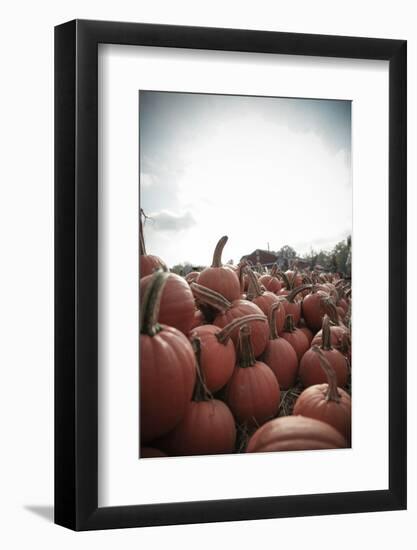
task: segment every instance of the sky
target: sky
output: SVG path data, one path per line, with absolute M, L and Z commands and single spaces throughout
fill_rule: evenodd
M 223 256 L 224 263 L 232 259 L 236 264 L 243 255 L 258 249 L 278 250 L 284 245 L 290 245 L 301 255 L 313 249 L 329 249 L 352 232 L 351 103 L 347 101 L 176 93 L 140 90 L 139 113 L 140 206 L 149 218 L 144 227 L 147 253 L 159 256 L 170 266 L 186 262 L 195 265 L 210 265 L 215 243 L 223 234 L 229 237 Z

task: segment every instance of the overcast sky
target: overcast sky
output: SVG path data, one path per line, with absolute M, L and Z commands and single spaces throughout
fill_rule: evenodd
M 286 244 L 294 247 L 300 255 L 310 250 L 331 247 L 351 233 L 352 217 L 351 153 L 351 102 L 345 101 L 268 98 L 140 91 L 140 188 L 141 206 L 152 219 L 147 221 L 144 231 L 148 253 L 159 255 L 170 266 L 184 262 L 205 265 L 210 263 L 215 244 L 221 235 L 229 235 L 222 261 L 233 259 L 235 263 L 244 255 L 258 248 L 276 250 Z

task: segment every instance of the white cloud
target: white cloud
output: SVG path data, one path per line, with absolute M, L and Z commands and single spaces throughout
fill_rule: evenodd
M 187 211 L 182 214 L 177 214 L 167 211 L 153 212 L 148 215 L 151 229 L 158 231 L 181 231 L 189 228 L 196 224 L 196 222 L 191 213 Z

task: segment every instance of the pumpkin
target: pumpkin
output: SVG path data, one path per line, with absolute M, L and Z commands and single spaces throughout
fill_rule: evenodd
M 284 451 L 309 450 L 328 449 L 345 448 L 347 443 L 343 436 L 336 429 L 324 422 L 311 418 L 300 416 L 284 416 L 272 420 L 266 423 L 253 434 L 249 441 L 246 452 L 250 453 Z
M 314 385 L 309 387 L 302 392 L 297 399 L 294 406 L 293 414 L 317 419 L 326 422 L 335 428 L 345 437 L 346 441 L 350 444 L 351 436 L 351 399 L 348 393 L 337 386 L 337 378 L 335 372 L 321 350 L 316 345 L 310 349 L 317 354 L 321 366 L 327 378 L 327 383 Z
M 191 288 L 198 304 L 202 303 L 216 309 L 217 313 L 214 317 L 212 324 L 220 328 L 224 328 L 234 320 L 249 315 L 263 315 L 262 310 L 255 304 L 249 301 L 240 299 L 230 302 L 221 295 L 196 283 L 192 283 Z M 252 327 L 251 334 L 251 341 L 256 358 L 261 355 L 265 349 L 268 342 L 269 332 L 267 323 L 257 323 Z M 230 336 L 236 347 L 239 340 L 239 330 L 237 327 Z
M 191 399 L 196 377 L 194 351 L 188 339 L 178 329 L 157 323 L 161 296 L 169 275 L 165 272 L 159 271 L 154 274 L 142 297 L 141 309 L 140 350 L 140 435 L 142 444 L 149 442 L 173 429 L 182 418 Z
M 231 301 L 239 299 L 241 292 L 239 278 L 235 271 L 229 267 L 222 265 L 221 258 L 224 247 L 228 239 L 228 236 L 223 236 L 218 242 L 214 251 L 212 265 L 204 269 L 199 275 L 196 281 L 198 284 L 217 292 L 224 296 L 227 300 Z
M 193 399 L 189 404 L 181 421 L 170 433 L 158 441 L 158 446 L 171 456 L 183 456 L 231 453 L 234 449 L 236 437 L 236 429 L 233 416 L 226 404 L 219 400 L 213 399 L 205 384 L 204 375 L 199 367 L 201 348 L 200 340 L 196 337 L 193 341 L 197 362 L 197 379 Z
M 307 338 L 309 345 L 311 345 L 314 335 L 310 329 L 308 327 L 304 326 L 300 326 L 299 328 L 301 332 L 303 332 Z
M 279 335 L 286 340 L 291 344 L 295 351 L 297 355 L 299 362 L 302 357 L 309 348 L 309 343 L 306 335 L 299 329 L 294 326 L 293 317 L 291 314 L 285 316 L 284 330 Z
M 337 350 L 331 346 L 330 329 L 330 319 L 326 314 L 323 321 L 321 350 L 335 372 L 337 379 L 337 385 L 341 387 L 346 385 L 348 376 L 348 366 L 346 358 Z M 299 375 L 304 387 L 306 387 L 317 384 L 322 384 L 327 382 L 327 377 L 320 364 L 319 356 L 310 348 L 303 356 L 300 363 Z
M 141 217 L 143 212 L 141 209 L 141 214 L 139 222 L 140 226 L 139 231 L 139 238 L 140 258 L 139 262 L 140 266 L 140 278 L 151 274 L 155 271 L 159 269 L 168 270 L 165 262 L 158 257 L 153 255 L 147 255 L 146 250 L 143 232 L 142 219 Z
M 307 326 L 308 326 L 314 334 L 321 328 L 324 315 L 329 314 L 330 308 L 335 304 L 329 293 L 328 289 L 321 287 L 320 291 L 316 285 L 309 285 L 311 292 L 304 297 L 302 304 L 302 314 Z
M 301 285 L 302 283 L 302 277 L 300 273 L 299 274 L 297 270 L 286 270 L 285 274 L 290 284 L 290 288 L 295 288 Z
M 285 390 L 294 385 L 298 371 L 298 360 L 296 352 L 290 343 L 283 338 L 278 336 L 275 317 L 278 310 L 283 309 L 282 303 L 278 302 L 272 306 L 269 315 L 269 320 L 270 338 L 266 349 L 261 359 L 271 368 L 275 375 L 279 384 L 281 390 Z
M 185 280 L 190 284 L 191 283 L 197 279 L 200 273 L 201 272 L 195 271 L 191 271 L 185 276 Z
M 274 265 L 271 270 L 271 273 L 262 275 L 259 279 L 259 283 L 264 286 L 265 289 L 269 291 L 274 293 L 278 293 L 282 288 L 282 284 L 276 275 L 277 271 L 276 265 Z
M 276 377 L 270 368 L 264 363 L 255 359 L 251 343 L 249 326 L 245 325 L 240 328 L 238 361 L 233 374 L 226 388 L 225 399 L 238 423 L 251 427 L 258 426 L 278 413 L 280 398 L 280 388 Z
M 349 358 L 351 351 L 351 339 L 350 334 L 347 328 L 343 326 L 339 325 L 332 325 L 329 327 L 330 333 L 330 338 L 331 346 L 342 353 L 345 357 Z M 322 331 L 321 329 L 314 337 L 312 341 L 311 340 L 311 345 L 316 345 L 320 347 L 323 344 Z
M 266 316 L 268 316 L 272 306 L 279 302 L 280 298 L 272 292 L 262 290 L 257 278 L 251 269 L 247 269 L 246 272 L 249 279 L 249 286 L 247 295 L 248 299 L 258 306 Z M 277 329 L 279 332 L 283 330 L 285 315 L 284 308 L 280 308 L 276 318 Z
M 299 324 L 301 316 L 301 301 L 294 301 L 297 295 L 312 287 L 309 285 L 302 285 L 292 290 L 286 295 L 286 299 L 284 302 L 284 307 L 286 315 L 292 315 L 294 324 L 297 325 Z
M 161 296 L 159 308 L 158 322 L 174 327 L 187 335 L 194 323 L 195 307 L 194 296 L 189 286 L 185 280 L 177 274 L 169 273 Z M 144 293 L 153 276 L 149 275 L 144 277 L 140 281 L 140 294 Z
M 192 343 L 197 337 L 201 349 L 199 356 L 199 363 L 208 391 L 215 392 L 222 388 L 228 381 L 232 375 L 236 361 L 236 356 L 235 347 L 230 337 L 233 331 L 243 325 L 253 321 L 260 321 L 266 324 L 266 317 L 263 315 L 249 315 L 236 319 L 221 329 L 217 326 L 209 324 L 195 328 L 191 333 L 189 337 Z

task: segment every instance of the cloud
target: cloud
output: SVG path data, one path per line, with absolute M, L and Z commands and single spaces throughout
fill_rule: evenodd
M 149 214 L 151 220 L 151 224 L 152 228 L 156 231 L 179 231 L 188 229 L 197 224 L 191 213 L 188 211 L 180 215 L 167 211 L 162 211 Z

